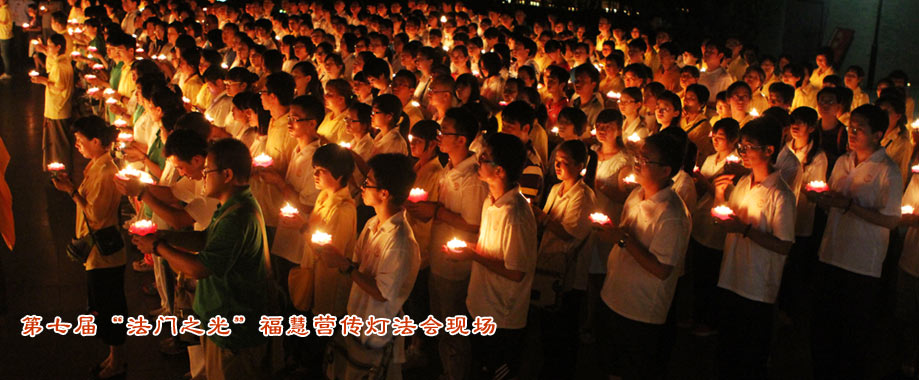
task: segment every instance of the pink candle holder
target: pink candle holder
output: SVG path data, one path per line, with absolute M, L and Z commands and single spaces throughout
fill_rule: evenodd
M 730 220 L 730 217 L 735 215 L 733 210 L 729 207 L 725 205 L 721 205 L 713 208 L 711 212 L 712 216 L 722 221 Z
M 146 236 L 155 233 L 157 230 L 157 225 L 151 220 L 146 219 L 142 219 L 134 222 L 130 226 L 128 231 L 132 234 L 142 236 Z
M 253 166 L 265 168 L 269 167 L 273 164 L 273 160 L 268 154 L 262 153 L 253 158 Z
M 408 197 L 408 201 L 415 203 L 419 202 L 426 201 L 428 197 L 428 195 L 426 191 L 420 188 L 412 188 Z
M 823 181 L 810 181 L 805 187 L 806 192 L 807 191 L 811 191 L 815 192 L 820 193 L 830 190 L 827 184 Z

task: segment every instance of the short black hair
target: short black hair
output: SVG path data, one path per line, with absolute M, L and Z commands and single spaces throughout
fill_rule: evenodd
M 466 147 L 468 148 L 479 133 L 480 126 L 478 120 L 468 111 L 462 108 L 450 108 L 445 114 L 445 119 L 450 117 L 454 122 L 454 128 L 457 133 L 466 138 Z
M 508 122 L 518 123 L 522 127 L 525 125 L 530 125 L 532 129 L 536 116 L 535 110 L 527 103 L 523 101 L 514 101 L 507 105 L 501 112 L 502 119 Z
M 354 168 L 354 163 L 352 155 L 347 149 L 335 144 L 327 144 L 318 148 L 314 153 L 312 160 L 313 167 L 322 167 L 329 171 L 333 178 L 337 179 L 341 186 L 346 186 L 352 175 Z
M 698 99 L 699 103 L 703 105 L 707 104 L 710 96 L 710 92 L 707 87 L 703 85 L 695 83 L 697 84 L 691 84 L 686 88 L 686 92 L 691 92 L 695 94 Z
M 265 87 L 267 92 L 276 96 L 280 104 L 285 106 L 290 105 L 294 97 L 295 87 L 295 82 L 292 76 L 285 72 L 277 72 L 269 75 L 266 80 Z
M 504 170 L 508 185 L 515 185 L 521 176 L 527 160 L 526 148 L 521 140 L 515 136 L 504 133 L 496 133 L 488 136 L 485 142 L 487 147 L 491 148 L 491 158 L 493 162 Z
M 248 147 L 242 141 L 231 138 L 226 138 L 217 141 L 208 148 L 208 154 L 212 155 L 217 169 L 222 170 L 228 169 L 232 171 L 235 178 L 242 183 L 248 182 L 251 174 L 252 160 L 251 154 Z
M 581 109 L 573 107 L 565 107 L 559 112 L 558 117 L 559 119 L 564 118 L 569 121 L 574 125 L 574 131 L 577 136 L 581 136 L 584 132 L 587 126 L 588 119 L 586 114 Z
M 741 138 L 745 137 L 756 142 L 760 146 L 770 146 L 774 148 L 771 160 L 774 163 L 781 146 L 782 133 L 782 129 L 780 125 L 780 121 L 772 117 L 759 117 L 748 122 L 740 132 Z
M 109 126 L 101 117 L 93 115 L 91 116 L 83 117 L 76 120 L 73 125 L 72 130 L 75 133 L 79 133 L 86 137 L 88 140 L 97 139 L 100 141 L 102 147 L 108 147 L 113 143 L 118 133 L 117 129 Z
M 865 104 L 854 109 L 851 113 L 852 116 L 858 115 L 867 119 L 870 128 L 872 133 L 885 132 L 888 126 L 889 118 L 886 112 L 878 106 L 870 104 Z
M 657 133 L 646 138 L 643 144 L 657 151 L 661 158 L 661 162 L 666 166 L 670 168 L 670 178 L 674 177 L 681 170 L 685 151 L 684 145 L 677 136 L 671 133 Z M 675 128 L 668 128 L 664 131 L 674 129 Z
M 322 123 L 325 117 L 325 108 L 323 102 L 310 95 L 302 95 L 295 98 L 290 104 L 293 108 L 295 106 L 302 109 L 308 118 L 316 120 L 317 126 Z
M 732 118 L 725 118 L 717 121 L 712 127 L 712 134 L 717 133 L 719 130 L 724 132 L 729 141 L 737 141 L 739 138 L 740 126 L 738 121 Z
M 180 130 L 189 130 L 197 134 L 201 137 L 206 140 L 210 133 L 212 125 L 206 118 L 204 114 L 197 112 L 193 112 L 180 115 L 176 121 L 173 129 L 177 131 Z
M 191 130 L 176 130 L 174 133 L 170 134 L 164 147 L 164 154 L 167 158 L 173 156 L 184 162 L 190 162 L 196 156 L 200 156 L 204 159 L 207 155 L 207 141 L 198 134 Z
M 377 154 L 368 161 L 368 165 L 375 175 L 376 181 L 376 186 L 380 189 L 387 190 L 391 196 L 390 205 L 399 205 L 404 203 L 416 178 L 416 174 L 413 169 L 413 164 L 411 159 L 405 155 L 393 153 L 386 153 L 382 154 Z
M 792 104 L 795 94 L 795 89 L 794 87 L 783 82 L 774 82 L 769 86 L 768 91 L 777 95 L 782 98 L 783 104 Z
M 576 164 L 586 164 L 588 159 L 588 151 L 586 145 L 580 140 L 569 140 L 560 144 L 558 148 L 561 151 L 563 151 L 569 155 L 573 159 Z

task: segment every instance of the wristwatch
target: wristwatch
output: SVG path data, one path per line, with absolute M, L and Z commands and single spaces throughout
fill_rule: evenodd
M 350 275 L 352 271 L 353 272 L 356 267 L 354 263 L 352 261 L 348 260 L 349 262 L 349 264 L 347 268 L 343 271 L 339 269 L 340 273 L 348 275 Z
M 160 244 L 163 241 L 159 239 L 158 239 L 154 241 L 152 245 L 152 254 L 158 256 L 159 256 L 157 249 Z
M 621 248 L 625 248 L 626 244 L 627 244 L 626 239 L 628 239 L 630 237 L 628 233 L 623 233 L 623 237 L 617 242 L 617 245 Z

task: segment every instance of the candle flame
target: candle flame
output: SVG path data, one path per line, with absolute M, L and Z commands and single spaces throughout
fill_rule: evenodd
M 633 184 L 637 183 L 635 174 L 631 174 L 629 175 L 623 179 L 623 182 L 627 184 Z
M 464 248 L 468 246 L 466 242 L 454 237 L 454 238 L 447 242 L 446 245 L 449 250 L 456 252 L 458 252 Z
M 273 164 L 273 159 L 268 155 L 264 153 L 262 153 L 253 158 L 253 165 L 260 167 L 267 167 Z
M 741 162 L 741 158 L 736 155 L 732 154 L 725 158 L 725 160 L 729 163 L 737 163 Z
M 146 219 L 142 219 L 136 221 L 131 224 L 129 228 L 129 232 L 133 234 L 143 236 L 156 232 L 157 226 L 152 220 Z
M 636 132 L 633 133 L 626 139 L 630 142 L 636 143 L 641 141 L 641 139 L 640 135 Z
M 912 214 L 914 213 L 914 209 L 912 206 L 908 205 L 905 205 L 901 207 L 901 213 L 905 215 Z
M 426 201 L 428 194 L 424 189 L 415 187 L 411 189 L 408 197 L 409 201 L 414 202 Z
M 759 117 L 760 115 L 756 108 L 752 108 L 749 114 L 754 117 Z
M 31 77 L 35 77 L 39 76 L 39 72 L 35 70 L 33 70 L 29 72 L 29 76 Z
M 96 70 L 100 70 L 104 69 L 104 66 L 101 64 L 94 64 L 92 67 L 92 69 Z
M 325 245 L 330 243 L 332 236 L 329 234 L 322 231 L 317 231 L 312 234 L 311 238 L 311 242 L 318 245 Z
M 298 214 L 299 210 L 295 207 L 293 207 L 288 201 L 280 210 L 281 215 L 287 217 L 292 217 Z
M 610 222 L 610 218 L 605 214 L 598 212 L 597 212 L 590 214 L 590 218 L 592 222 L 599 224 L 605 224 Z
M 551 128 L 551 132 L 554 134 L 558 134 L 559 132 L 559 128 L 556 126 Z
M 340 146 L 346 149 L 351 149 L 351 143 L 349 142 L 345 142 L 343 141 L 339 143 L 339 147 Z
M 113 124 L 117 127 L 121 128 L 122 127 L 126 126 L 128 123 L 127 121 L 120 118 L 119 118 L 115 120 Z M 119 139 L 121 138 L 121 134 L 119 134 Z M 130 134 L 127 135 L 131 136 Z
M 61 171 L 65 169 L 65 165 L 63 163 L 57 162 L 52 162 L 47 165 L 47 169 L 50 171 Z
M 618 100 L 621 96 L 621 94 L 613 91 L 608 91 L 610 92 L 607 92 L 606 96 L 611 99 L 616 99 Z

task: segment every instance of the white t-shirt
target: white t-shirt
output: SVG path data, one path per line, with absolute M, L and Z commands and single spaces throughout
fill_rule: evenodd
M 725 232 L 721 226 L 715 224 L 711 213 L 711 209 L 716 206 L 714 203 L 714 194 L 708 192 L 698 200 L 696 208 L 693 211 L 692 219 L 693 225 L 692 236 L 697 242 L 706 247 L 720 251 L 724 248 Z M 719 161 L 717 152 L 708 156 L 703 162 L 700 168 L 700 174 L 706 178 L 713 182 L 716 177 L 723 174 L 726 158 L 731 155 L 737 155 L 736 150 L 727 155 Z
M 708 70 L 708 71 L 700 73 L 700 77 L 698 83 L 706 87 L 712 95 L 709 101 L 713 101 L 715 97 L 719 92 L 727 90 L 729 86 L 733 83 L 733 77 L 719 66 L 717 68 Z
M 812 202 L 805 196 L 799 194 L 797 198 L 797 213 L 795 226 L 796 232 L 796 236 L 807 237 L 813 235 L 813 228 L 816 204 Z M 826 174 L 828 166 L 828 160 L 824 151 L 820 150 L 811 160 L 811 162 L 804 166 L 803 178 L 801 182 L 804 186 L 812 181 L 826 181 Z M 813 145 L 812 141 L 807 147 L 798 151 L 793 150 L 793 144 L 790 140 L 788 147 L 794 151 L 798 161 L 803 163 L 806 159 L 807 153 Z
M 602 183 L 606 186 L 618 186 L 619 177 L 619 173 L 621 169 L 629 167 L 631 163 L 631 158 L 625 150 L 621 150 L 618 154 L 606 160 L 598 160 L 595 178 L 595 187 Z M 593 249 L 589 272 L 593 274 L 605 274 L 609 252 L 613 245 L 609 243 L 597 239 L 590 245 Z M 623 204 L 613 201 L 600 191 L 596 191 L 597 207 L 601 213 L 606 214 L 614 225 L 618 225 L 620 217 L 622 213 Z M 596 145 L 592 148 L 596 151 L 601 149 L 600 145 Z
M 592 250 L 589 243 L 584 243 L 590 236 L 592 225 L 588 216 L 596 210 L 596 200 L 593 190 L 580 180 L 563 194 L 559 194 L 563 183 L 552 186 L 543 210 L 550 219 L 560 223 L 567 233 L 574 238 L 570 241 L 564 241 L 547 228 L 543 231 L 538 251 L 537 268 L 544 272 L 557 273 L 561 275 L 561 284 L 564 290 L 573 288 L 586 290 L 587 280 L 587 268 Z M 539 281 L 534 284 L 534 290 L 539 290 L 539 301 L 533 300 L 544 305 L 553 304 L 555 300 L 551 286 L 553 282 Z
M 695 187 L 695 183 L 692 177 L 688 173 L 683 170 L 679 170 L 677 174 L 673 178 L 673 182 L 672 189 L 680 196 L 688 210 L 694 210 L 697 205 L 697 195 Z
M 385 301 L 378 301 L 356 284 L 351 286 L 347 309 L 348 314 L 358 316 L 365 320 L 370 316 L 391 319 L 398 316 L 414 285 L 420 265 L 420 252 L 410 226 L 404 219 L 404 211 L 400 211 L 384 222 L 375 216 L 368 220 L 355 245 L 354 256 L 355 270 L 363 274 L 372 276 Z M 384 347 L 392 338 L 392 328 L 387 330 L 387 336 L 363 335 L 359 338 L 363 344 L 375 348 Z
M 662 280 L 642 268 L 626 249 L 615 245 L 609 255 L 607 272 L 601 292 L 601 297 L 606 305 L 619 314 L 629 319 L 650 324 L 663 324 L 666 320 L 669 308 L 671 304 L 679 275 L 682 270 L 689 239 L 691 224 L 684 204 L 675 191 L 669 187 L 661 190 L 649 198 L 645 198 L 643 189 L 639 187 L 632 191 L 625 203 L 620 225 L 628 227 L 633 238 L 640 242 L 662 264 L 674 266 L 670 276 Z
M 297 208 L 305 219 L 312 210 L 320 191 L 316 188 L 313 176 L 313 168 L 312 161 L 313 155 L 319 147 L 319 141 L 315 140 L 304 148 L 296 147 L 292 152 L 285 177 L 285 181 L 298 192 L 299 196 L 296 202 L 304 206 Z M 294 263 L 299 263 L 303 255 L 307 237 L 297 229 L 284 227 L 279 224 L 271 248 L 271 254 L 284 258 Z
M 516 282 L 492 272 L 484 266 L 476 262 L 472 263 L 466 302 L 467 308 L 471 316 L 492 316 L 499 329 L 520 329 L 526 326 L 527 315 L 531 293 L 531 288 L 537 261 L 536 222 L 530 206 L 520 192 L 519 187 L 515 187 L 496 199 L 487 196 L 482 209 L 482 221 L 477 245 L 480 254 L 491 258 L 503 260 L 506 269 L 524 272 L 522 281 Z
M 776 159 L 775 168 L 779 171 L 782 178 L 792 191 L 794 193 L 796 200 L 799 195 L 802 185 L 804 169 L 794 151 L 786 144 L 780 151 Z
M 223 128 L 227 127 L 228 121 L 233 120 L 232 111 L 234 105 L 232 99 L 234 99 L 225 93 L 227 92 L 223 92 L 212 100 L 210 105 L 208 105 L 205 115 L 213 119 L 213 124 L 218 127 Z M 233 133 L 228 131 L 228 133 Z
M 919 277 L 919 227 L 912 226 L 907 229 L 904 241 L 902 254 L 899 263 L 899 267 L 907 273 L 915 277 Z M 919 175 L 913 174 L 902 199 L 902 206 L 910 206 L 919 209 Z
M 397 153 L 405 155 L 408 155 L 408 149 L 406 141 L 402 137 L 397 127 L 385 132 L 380 132 L 377 136 L 373 138 L 373 147 L 371 157 L 383 153 Z
M 482 205 L 488 195 L 487 185 L 478 178 L 476 156 L 472 154 L 456 166 L 451 162 L 446 166 L 440 181 L 438 201 L 442 203 L 444 208 L 461 216 L 465 222 L 471 225 L 480 225 L 482 215 Z M 438 221 L 433 223 L 429 251 L 431 255 L 431 273 L 443 278 L 456 281 L 467 280 L 470 274 L 471 265 L 469 261 L 452 260 L 440 248 L 454 237 L 469 242 L 476 240 L 476 234 L 463 231 L 443 222 Z
M 194 220 L 194 231 L 204 231 L 210 223 L 214 213 L 219 205 L 219 199 L 207 197 L 204 180 L 193 180 L 188 177 L 183 177 L 171 188 L 173 196 L 185 203 L 184 209 Z
M 728 233 L 725 240 L 724 254 L 719 277 L 718 286 L 731 291 L 745 298 L 764 303 L 774 303 L 779 291 L 786 256 L 767 249 L 738 233 Z M 794 242 L 794 226 L 796 203 L 793 193 L 781 177 L 781 173 L 777 169 L 758 184 L 752 185 L 752 173 L 742 177 L 731 193 L 727 203 L 743 223 L 752 224 L 752 228 L 772 235 L 783 241 Z
M 845 214 L 841 208 L 832 208 L 829 212 L 826 228 L 819 252 L 819 261 L 859 274 L 879 278 L 888 246 L 890 229 L 869 223 L 850 212 Z M 876 210 L 885 216 L 899 216 L 903 192 L 902 179 L 898 167 L 887 155 L 884 149 L 878 149 L 867 159 L 856 166 L 854 151 L 838 158 L 828 182 L 830 189 L 853 199 L 855 204 L 861 207 Z

